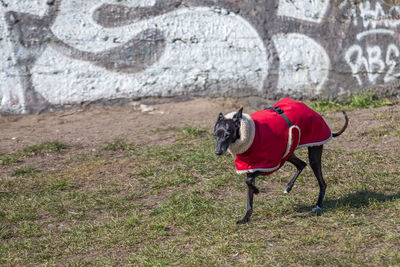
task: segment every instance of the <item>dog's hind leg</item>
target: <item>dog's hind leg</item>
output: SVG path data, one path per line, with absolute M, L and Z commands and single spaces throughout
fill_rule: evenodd
M 287 185 L 285 190 L 284 193 L 286 194 L 290 192 L 291 191 L 296 180 L 304 168 L 305 168 L 307 164 L 303 161 L 295 156 L 295 154 L 292 154 L 288 159 L 287 161 L 293 164 L 297 169 L 294 175 Z
M 255 178 L 261 174 L 260 172 L 255 172 L 253 173 L 248 173 L 246 178 L 246 182 L 248 190 L 247 195 L 247 210 L 245 215 L 242 220 L 237 221 L 237 224 L 243 224 L 249 222 L 252 214 L 253 208 L 253 200 L 254 194 L 258 194 L 259 192 L 258 188 L 255 185 Z
M 322 144 L 321 146 L 309 147 L 308 149 L 310 165 L 318 181 L 320 189 L 319 195 L 316 206 L 311 210 L 314 212 L 320 213 L 322 210 L 322 204 L 325 193 L 327 186 L 323 178 L 322 174 L 321 159 L 323 148 Z

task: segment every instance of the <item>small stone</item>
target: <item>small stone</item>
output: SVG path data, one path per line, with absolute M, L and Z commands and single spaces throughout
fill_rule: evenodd
M 154 111 L 154 108 L 148 106 L 143 104 L 140 105 L 140 110 L 143 112 L 149 112 Z
M 151 111 L 153 112 L 149 112 L 149 114 L 155 115 L 159 114 L 157 115 L 162 115 L 166 113 L 163 111 Z

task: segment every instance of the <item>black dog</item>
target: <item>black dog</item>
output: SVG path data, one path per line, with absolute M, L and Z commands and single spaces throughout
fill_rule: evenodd
M 215 151 L 216 155 L 221 155 L 225 153 L 235 141 L 239 139 L 241 132 L 240 130 L 243 117 L 242 108 L 230 118 L 226 118 L 221 112 L 219 115 L 217 121 L 214 127 L 214 132 L 213 134 L 216 140 L 216 147 Z M 322 203 L 327 186 L 322 175 L 321 162 L 321 158 L 323 150 L 323 145 L 308 146 L 308 156 L 310 165 L 318 181 L 320 189 L 319 196 L 316 205 L 311 211 L 320 214 L 322 210 Z M 249 221 L 252 214 L 253 206 L 253 195 L 259 193 L 258 189 L 255 185 L 255 178 L 266 173 L 260 171 L 255 171 L 248 173 L 245 181 L 248 187 L 247 202 L 247 211 L 244 217 L 236 223 L 241 224 L 246 223 Z M 307 164 L 303 161 L 295 156 L 294 152 L 286 160 L 292 163 L 297 169 L 294 175 L 287 185 L 284 193 L 288 193 L 291 191 L 295 181 Z M 342 134 L 348 126 L 348 119 L 347 114 L 343 111 L 345 119 L 345 123 L 342 129 L 336 133 L 332 133 L 332 137 L 336 137 Z

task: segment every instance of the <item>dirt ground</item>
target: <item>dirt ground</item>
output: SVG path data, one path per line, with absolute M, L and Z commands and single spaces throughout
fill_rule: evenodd
M 0 153 L 9 153 L 40 142 L 55 140 L 78 147 L 82 150 L 95 150 L 113 139 L 122 138 L 128 142 L 133 142 L 140 145 L 160 145 L 167 144 L 174 140 L 173 131 L 162 131 L 174 127 L 181 127 L 190 126 L 206 128 L 210 129 L 210 134 L 213 125 L 219 112 L 226 113 L 245 105 L 245 112 L 250 113 L 263 105 L 268 106 L 272 103 L 260 103 L 258 107 L 248 107 L 246 101 L 240 101 L 232 99 L 209 99 L 203 98 L 183 102 L 167 103 L 147 106 L 141 105 L 118 107 L 102 107 L 94 106 L 38 115 L 16 116 L 6 116 L 0 117 Z M 341 137 L 328 144 L 331 148 L 338 148 L 346 150 L 370 150 L 380 153 L 398 153 L 399 145 L 399 134 L 400 104 L 373 109 L 349 111 L 348 115 L 350 119 L 349 127 Z M 343 115 L 339 112 L 331 112 L 323 116 L 334 131 L 340 129 L 344 122 Z M 365 142 L 371 135 L 375 136 L 376 142 Z

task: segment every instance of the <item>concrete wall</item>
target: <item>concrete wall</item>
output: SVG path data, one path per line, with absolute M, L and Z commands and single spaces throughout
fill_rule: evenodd
M 53 107 L 79 104 L 89 102 L 148 97 L 165 97 L 186 95 L 201 96 L 245 96 L 252 95 L 275 98 L 285 95 L 297 97 L 336 96 L 374 86 L 393 83 L 400 78 L 400 42 L 399 38 L 400 6 L 378 1 L 275 0 L 0 0 L 0 111 L 4 113 L 22 113 L 37 112 Z

